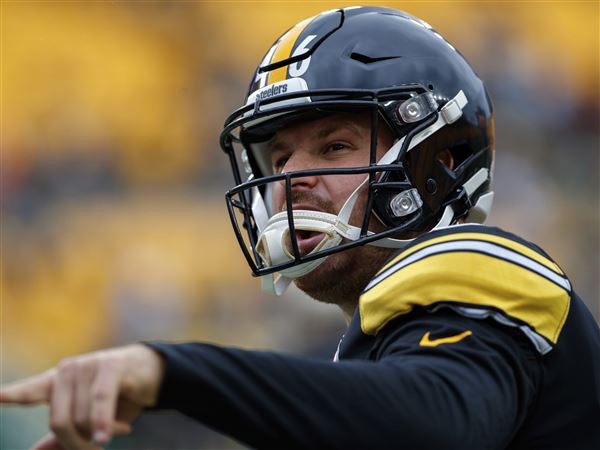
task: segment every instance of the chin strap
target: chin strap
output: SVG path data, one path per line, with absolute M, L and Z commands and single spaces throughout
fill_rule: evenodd
M 309 254 L 335 247 L 344 239 L 355 241 L 360 238 L 360 228 L 349 224 L 350 217 L 360 193 L 370 180 L 368 174 L 345 202 L 338 215 L 318 211 L 300 210 L 292 211 L 295 230 L 323 233 L 324 237 Z M 259 232 L 259 238 L 255 249 L 268 265 L 272 266 L 293 261 L 294 257 L 288 249 L 288 244 L 294 237 L 290 237 L 287 211 L 280 212 L 270 217 L 264 200 L 257 187 L 254 187 L 252 210 Z M 327 257 L 320 258 L 285 269 L 276 274 L 262 276 L 262 290 L 280 296 L 294 279 L 303 276 L 317 268 Z M 463 108 L 468 102 L 462 90 L 441 109 L 436 122 L 418 133 L 413 137 L 407 149 L 410 150 L 447 124 L 453 123 L 461 117 Z M 405 136 L 392 146 L 377 163 L 377 165 L 392 164 L 397 158 L 405 139 Z M 469 195 L 487 180 L 488 169 L 482 169 L 464 185 Z M 402 248 L 413 241 L 388 238 L 383 238 L 366 245 L 391 248 Z M 452 208 L 449 204 L 444 210 L 442 216 L 433 229 L 449 226 L 456 216 Z M 369 230 L 366 235 L 374 235 Z

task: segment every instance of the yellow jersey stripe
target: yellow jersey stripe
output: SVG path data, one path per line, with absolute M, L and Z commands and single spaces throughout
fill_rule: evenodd
M 570 293 L 562 287 L 530 270 L 508 261 L 477 252 L 457 252 L 439 253 L 420 259 L 389 276 L 362 294 L 359 300 L 359 308 L 362 332 L 369 335 L 376 335 L 391 319 L 410 312 L 416 306 L 427 307 L 439 302 L 452 302 L 496 309 L 531 326 L 533 330 L 553 343 L 556 343 L 569 309 Z
M 290 57 L 292 49 L 298 37 L 306 27 L 316 16 L 313 16 L 298 23 L 285 34 L 283 35 L 278 44 L 272 59 L 269 64 L 273 64 L 284 60 Z M 283 66 L 270 72 L 268 80 L 268 84 L 271 84 L 285 80 L 287 71 L 287 66 Z
M 438 243 L 444 242 L 464 240 L 477 240 L 489 242 L 501 245 L 517 252 L 545 266 L 556 273 L 564 276 L 563 272 L 557 264 L 534 250 L 522 244 L 511 239 L 491 234 L 472 232 L 467 232 L 463 233 L 457 233 L 445 235 L 425 241 L 412 247 L 401 253 L 382 268 L 379 273 L 384 271 L 401 260 L 425 247 Z

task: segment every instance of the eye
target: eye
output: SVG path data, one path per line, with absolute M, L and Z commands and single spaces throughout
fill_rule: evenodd
M 289 158 L 289 155 L 281 155 L 281 156 L 275 158 L 274 157 L 272 165 L 274 174 L 275 173 L 280 173 L 285 165 Z
M 334 152 L 346 149 L 348 148 L 348 145 L 342 142 L 335 142 L 330 144 L 325 148 L 326 152 Z

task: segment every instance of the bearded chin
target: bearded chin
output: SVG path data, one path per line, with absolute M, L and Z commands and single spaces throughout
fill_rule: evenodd
M 361 246 L 328 256 L 323 263 L 309 273 L 294 280 L 297 287 L 315 300 L 327 303 L 342 305 L 358 302 L 360 294 L 375 274 L 392 255 L 395 249 Z
M 325 261 L 312 271 L 305 275 L 294 280 L 295 285 L 301 290 L 313 299 L 326 303 L 338 304 L 343 290 L 341 286 L 346 282 L 345 277 L 336 276 L 337 271 L 332 265 L 334 258 L 340 255 L 332 255 Z
M 391 249 L 369 246 L 360 246 L 330 255 L 317 267 L 307 274 L 294 280 L 295 285 L 309 296 L 319 301 L 340 305 L 345 305 L 356 303 L 361 292 L 375 274 L 383 265 L 395 250 Z M 337 214 L 332 203 L 314 195 L 309 192 L 299 191 L 292 191 L 292 203 L 311 205 L 324 212 Z M 301 256 L 308 254 L 317 246 L 320 241 L 316 232 L 297 230 L 295 236 Z M 356 203 L 349 222 L 354 225 L 363 222 L 366 199 L 362 195 Z M 291 239 L 289 233 L 285 239 L 285 248 L 293 255 Z

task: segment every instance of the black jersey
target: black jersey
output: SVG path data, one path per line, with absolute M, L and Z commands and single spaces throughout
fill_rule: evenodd
M 205 344 L 148 344 L 165 356 L 166 370 L 157 408 L 174 408 L 256 448 L 288 448 L 503 449 L 600 449 L 600 330 L 561 269 L 538 247 L 498 229 L 466 224 L 428 233 L 416 240 L 381 269 L 362 293 L 355 316 L 341 341 L 334 362 L 280 354 L 219 347 Z

